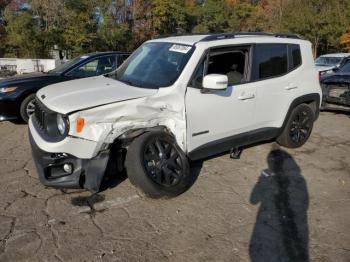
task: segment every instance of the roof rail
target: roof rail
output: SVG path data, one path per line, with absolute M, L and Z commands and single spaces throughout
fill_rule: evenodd
M 215 40 L 228 39 L 234 38 L 238 36 L 266 36 L 282 38 L 303 39 L 299 36 L 294 34 L 288 33 L 276 33 L 258 32 L 238 32 L 234 33 L 219 33 L 211 34 L 201 40 L 200 42 L 213 41 Z
M 174 34 L 163 34 L 155 37 L 152 39 L 159 39 L 171 37 L 175 37 L 188 36 L 204 35 L 208 35 L 212 33 L 176 33 Z

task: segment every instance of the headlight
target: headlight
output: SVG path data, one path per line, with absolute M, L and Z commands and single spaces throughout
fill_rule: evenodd
M 66 119 L 60 114 L 57 114 L 56 120 L 57 126 L 59 132 L 62 136 L 66 134 L 67 128 L 68 127 Z
M 18 88 L 16 87 L 2 87 L 4 88 L 0 88 L 0 93 L 9 93 L 13 92 Z

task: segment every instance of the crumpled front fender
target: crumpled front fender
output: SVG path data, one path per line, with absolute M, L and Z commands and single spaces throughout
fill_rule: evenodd
M 186 151 L 186 131 L 185 111 L 184 109 L 183 98 L 172 95 L 167 97 L 160 98 L 149 97 L 121 102 L 98 107 L 73 114 L 69 117 L 71 125 L 69 135 L 80 138 L 97 142 L 99 145 L 95 153 L 95 156 L 104 145 L 113 143 L 116 139 L 127 131 L 131 130 L 164 126 L 174 135 L 180 147 Z M 83 117 L 85 120 L 85 125 L 82 132 L 78 133 L 75 127 L 75 123 L 78 117 Z M 182 103 L 174 103 L 174 101 L 182 101 Z

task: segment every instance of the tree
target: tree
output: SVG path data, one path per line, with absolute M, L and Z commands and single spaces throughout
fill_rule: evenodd
M 344 33 L 341 37 L 341 42 L 344 46 L 345 44 L 346 49 L 350 52 L 350 26 L 347 31 L 347 32 Z
M 69 57 L 73 57 L 83 53 L 95 51 L 94 42 L 97 37 L 97 33 L 96 24 L 92 20 L 90 12 L 84 12 L 78 9 L 66 8 L 65 11 L 61 36 L 61 40 L 59 41 L 59 45 L 61 49 L 66 50 L 70 53 Z
M 283 23 L 283 19 L 286 12 L 286 5 L 292 1 L 290 0 L 262 0 L 256 5 L 254 9 L 254 13 L 251 17 L 249 24 L 251 30 L 256 31 L 277 32 L 281 32 L 285 30 Z
M 40 19 L 42 23 L 44 30 L 48 31 L 62 24 L 62 20 L 64 13 L 65 1 L 63 0 L 32 0 L 31 6 L 33 15 L 38 16 Z
M 341 47 L 339 39 L 341 35 L 346 29 L 346 25 L 350 24 L 348 19 L 342 13 L 346 12 L 347 1 L 333 0 L 310 0 L 305 2 L 304 0 L 293 0 L 285 7 L 290 11 L 286 13 L 283 19 L 284 27 L 289 31 L 300 34 L 313 43 L 314 47 L 314 56 L 316 57 L 319 52 L 335 51 L 340 49 Z
M 7 54 L 10 56 L 25 57 L 48 57 L 44 46 L 41 44 L 43 40 L 40 34 L 40 26 L 38 25 L 38 21 L 34 19 L 30 13 L 25 12 L 21 13 L 13 12 L 7 8 L 5 12 L 7 38 L 6 42 L 8 46 Z
M 127 23 L 118 24 L 114 23 L 111 18 L 107 18 L 101 26 L 98 35 L 98 39 L 99 43 L 98 45 L 98 50 L 102 51 L 115 50 L 120 50 L 127 51 L 132 50 L 133 47 L 129 40 L 132 38 L 130 29 Z
M 146 40 L 151 38 L 154 37 L 155 33 L 153 26 L 152 13 L 152 0 L 134 0 L 133 3 L 133 7 L 132 11 L 133 15 L 132 24 L 132 28 L 133 42 L 134 46 L 138 46 L 139 45 Z
M 245 30 L 249 30 L 248 23 L 247 25 L 248 20 L 253 13 L 254 7 L 250 4 L 245 1 L 233 0 L 207 0 L 202 4 L 198 5 L 195 9 L 194 15 L 196 16 L 196 25 L 193 29 L 193 32 L 200 32 L 204 33 L 209 32 L 232 32 Z
M 0 0 L 0 56 L 1 58 L 4 54 L 6 50 L 6 36 L 5 21 L 3 17 L 4 14 L 3 13 L 5 8 L 10 2 L 10 0 Z
M 57 46 L 70 57 L 88 52 L 100 50 L 132 50 L 143 42 L 159 35 L 166 34 L 194 32 L 198 33 L 217 32 L 251 31 L 290 32 L 299 34 L 313 43 L 315 56 L 319 53 L 334 51 L 339 51 L 345 47 L 349 48 L 350 0 L 197 0 L 57 0 L 31 0 L 31 9 L 24 12 L 18 12 L 14 7 L 13 1 L 9 4 L 10 0 L 0 0 L 0 56 L 4 53 L 14 56 L 39 57 L 49 57 L 53 46 Z M 7 6 L 5 14 L 3 10 Z
M 168 34 L 177 33 L 183 33 L 187 31 L 185 4 L 185 0 L 153 0 L 152 16 L 154 29 L 156 35 Z

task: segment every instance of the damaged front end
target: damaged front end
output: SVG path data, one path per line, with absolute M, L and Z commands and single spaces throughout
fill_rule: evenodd
M 108 150 L 101 151 L 98 155 L 91 159 L 81 159 L 66 153 L 51 153 L 41 150 L 34 141 L 32 135 L 29 135 L 34 161 L 39 177 L 41 183 L 48 187 L 63 188 L 72 188 L 76 189 L 80 188 L 84 188 L 95 192 L 99 190 L 107 165 L 109 159 L 110 151 Z
M 346 76 L 348 77 L 338 77 L 335 79 L 331 79 L 323 81 L 322 82 L 323 103 L 322 106 L 324 108 L 329 108 L 349 110 L 350 108 L 350 76 Z
M 29 124 L 32 141 L 33 153 L 40 177 L 44 184 L 55 187 L 81 187 L 95 191 L 100 185 L 109 163 L 116 162 L 119 171 L 123 169 L 123 161 L 113 156 L 114 147 L 117 151 L 125 152 L 134 138 L 148 131 L 161 128 L 173 136 L 181 149 L 186 152 L 186 138 L 185 95 L 187 84 L 191 75 L 190 71 L 185 70 L 186 66 L 193 67 L 198 61 L 199 55 L 192 65 L 186 65 L 196 48 L 191 45 L 155 41 L 146 43 L 133 53 L 115 72 L 105 76 L 95 77 L 72 81 L 68 84 L 63 84 L 45 87 L 37 93 L 37 98 L 43 105 L 43 110 L 34 114 L 30 119 Z M 62 170 L 69 170 L 68 174 L 62 173 Z
M 29 122 L 30 130 L 30 139 L 34 161 L 41 181 L 45 186 L 60 188 L 83 188 L 95 192 L 99 190 L 105 177 L 116 176 L 124 170 L 124 161 L 127 148 L 133 139 L 148 131 L 160 130 L 168 132 L 176 138 L 180 147 L 185 148 L 185 126 L 184 105 L 176 101 L 184 101 L 176 98 L 177 95 L 164 95 L 160 96 L 139 98 L 83 110 L 71 114 L 67 117 L 70 125 L 67 137 L 61 141 L 48 142 L 43 138 L 42 129 L 36 124 L 37 120 L 35 114 Z M 83 129 L 79 132 L 76 127 L 77 119 L 83 119 L 85 123 Z M 50 112 L 44 111 L 44 118 L 49 116 Z

